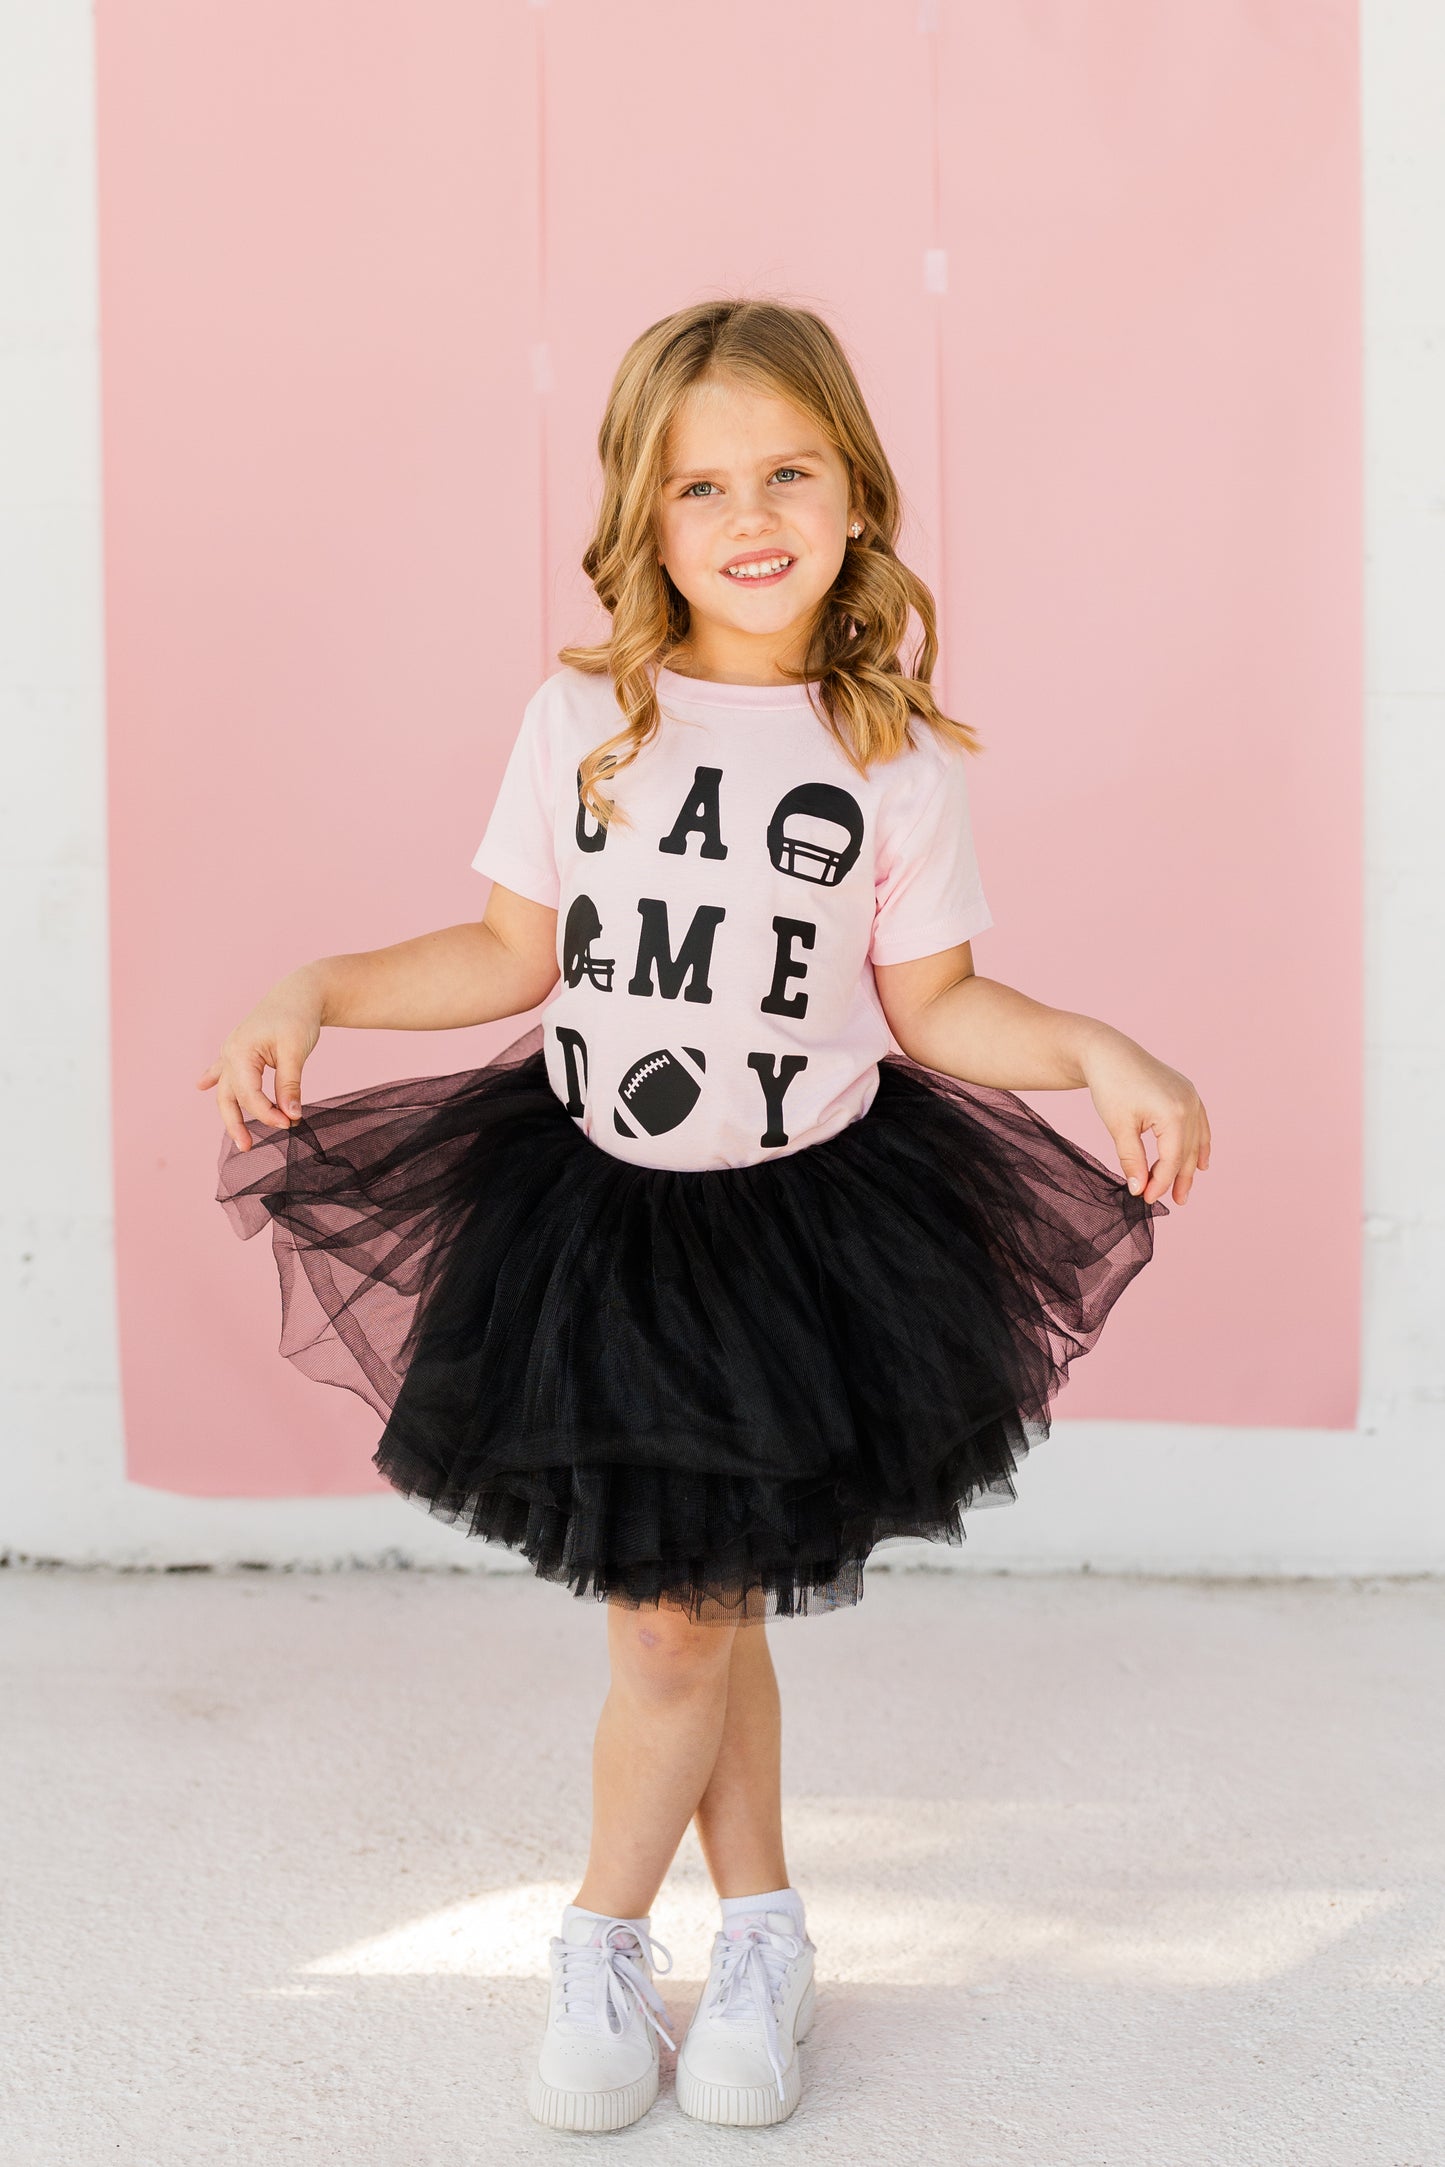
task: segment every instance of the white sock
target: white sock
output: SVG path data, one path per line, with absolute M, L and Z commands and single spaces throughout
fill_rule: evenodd
M 800 1930 L 805 1932 L 803 1898 L 795 1888 L 791 1886 L 759 1894 L 739 1896 L 719 1899 L 724 1926 L 745 1913 L 764 1913 L 771 1910 L 786 1910 L 796 1914 Z
M 600 1913 L 569 1902 L 564 1908 L 563 1919 L 564 1925 L 569 1917 L 586 1918 L 601 1921 L 613 1915 Z M 628 1925 L 641 1928 L 650 1932 L 651 1913 L 633 1918 L 627 1918 L 622 1922 Z

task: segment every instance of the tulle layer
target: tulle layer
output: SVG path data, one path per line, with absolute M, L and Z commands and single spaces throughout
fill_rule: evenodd
M 435 1516 L 522 1552 L 539 1576 L 596 1599 L 680 1606 L 699 1621 L 794 1615 L 856 1604 L 873 1545 L 896 1534 L 958 1544 L 969 1505 L 1012 1499 L 1018 1462 L 1049 1430 L 1052 1403 L 1074 1360 L 1095 1343 L 1114 1301 L 1152 1256 L 1152 1205 L 1009 1092 L 961 1082 L 895 1055 L 883 1060 L 869 1113 L 827 1141 L 750 1167 L 692 1171 L 646 1168 L 615 1158 L 586 1138 L 549 1087 L 538 1026 L 479 1069 L 377 1086 L 314 1105 L 289 1132 L 250 1123 L 251 1151 L 223 1142 L 218 1199 L 243 1239 L 270 1224 L 282 1295 L 281 1353 L 311 1378 L 358 1392 L 385 1421 L 374 1464 L 393 1486 Z

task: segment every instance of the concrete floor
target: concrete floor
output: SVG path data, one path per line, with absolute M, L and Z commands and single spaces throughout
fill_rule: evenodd
M 676 2110 L 667 2050 L 660 2100 L 632 2130 L 593 2139 L 538 2129 L 522 2093 L 544 2006 L 544 1945 L 585 1861 L 591 1731 L 605 1686 L 604 1613 L 526 1575 L 0 1572 L 5 1843 L 0 2075 L 3 2167 L 193 2167 L 208 2161 L 409 2167 L 595 2158 L 967 2163 L 969 2167 L 1441 2167 L 1445 2145 L 1445 1582 L 1212 1583 L 873 1570 L 858 1610 L 769 1626 L 785 1697 L 789 1870 L 808 1901 L 821 1987 L 800 2109 L 778 2130 L 736 2134 L 691 2123 Z M 677 1966 L 659 1985 L 684 2026 L 700 1989 L 714 1906 L 691 1832 L 653 1913 Z

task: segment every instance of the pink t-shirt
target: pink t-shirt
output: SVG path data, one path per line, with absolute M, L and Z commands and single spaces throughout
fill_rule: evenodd
M 611 678 L 562 667 L 530 699 L 473 867 L 491 879 L 558 912 L 559 984 L 540 1013 L 548 1076 L 555 1093 L 592 1142 L 620 1159 L 688 1171 L 752 1164 L 820 1142 L 866 1113 L 877 1086 L 877 1061 L 893 1047 L 871 966 L 918 958 L 963 942 L 993 923 L 975 863 L 963 752 L 915 720 L 915 745 L 860 777 L 812 708 L 807 686 L 734 686 L 658 671 L 661 729 L 637 759 L 600 787 L 627 809 L 632 825 L 601 827 L 580 804 L 579 763 L 622 725 Z

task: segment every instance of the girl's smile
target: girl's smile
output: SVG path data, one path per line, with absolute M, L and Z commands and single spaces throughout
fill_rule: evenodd
M 736 586 L 775 585 L 787 576 L 796 560 L 790 553 L 782 551 L 760 552 L 755 551 L 735 558 L 722 568 L 722 575 Z

